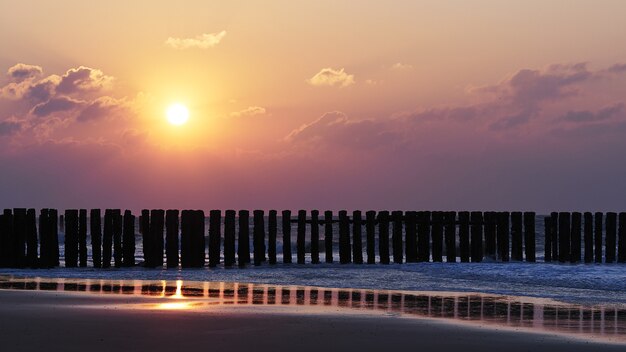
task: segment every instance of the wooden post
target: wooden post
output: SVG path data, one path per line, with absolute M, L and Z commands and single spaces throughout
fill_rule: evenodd
M 140 221 L 140 230 L 142 238 L 143 251 L 144 263 L 144 267 L 154 267 L 153 259 L 152 254 L 152 238 L 150 228 L 150 211 L 144 208 L 141 212 Z
M 65 210 L 65 267 L 78 267 L 78 210 Z M 16 208 L 14 217 L 17 218 L 20 214 Z M 18 228 L 16 225 L 15 230 L 17 234 Z
M 224 231 L 224 267 L 230 267 L 236 264 L 236 260 L 236 210 L 225 210 Z
M 40 258 L 38 266 L 41 268 L 50 268 L 50 234 L 48 222 L 48 209 L 42 208 L 38 219 L 39 231 Z M 0 267 L 3 267 L 2 263 L 3 251 L 3 246 L 2 233 L 3 229 L 2 220 L 3 215 L 0 215 Z
M 306 229 L 306 210 L 299 210 L 297 220 L 297 264 L 305 264 L 305 245 L 306 237 L 305 239 Z
M 209 267 L 216 267 L 220 262 L 221 240 L 221 210 L 211 210 L 209 213 Z M 255 249 L 256 252 L 256 246 Z M 256 255 L 255 258 L 256 261 Z
M 483 216 L 482 212 L 478 211 L 474 211 L 470 213 L 471 233 L 471 262 L 482 262 L 483 256 Z M 521 226 L 521 216 L 520 218 L 520 228 Z M 520 237 L 521 235 L 521 227 L 520 229 Z
M 122 246 L 122 219 L 121 210 L 114 208 L 112 217 L 113 237 L 113 245 L 114 249 L 113 254 L 115 267 L 118 268 L 122 266 L 123 253 Z
M 193 239 L 193 261 L 194 259 L 193 267 L 200 268 L 204 266 L 205 262 L 206 251 L 205 234 L 205 216 L 204 211 L 200 210 L 195 210 L 193 213 L 194 218 Z M 248 248 L 248 259 L 250 254 Z
M 123 251 L 122 264 L 125 267 L 133 267 L 135 264 L 135 217 L 130 210 L 125 210 L 123 217 L 123 225 L 122 248 Z
M 379 235 L 379 255 L 381 264 L 390 264 L 389 249 L 389 211 L 381 211 L 378 213 Z
M 12 260 L 14 254 L 12 250 L 13 225 L 12 212 L 10 209 L 5 209 L 2 215 L 0 215 L 0 267 L 5 268 L 11 266 Z
M 58 267 L 60 264 L 59 241 L 58 236 L 58 228 L 59 228 L 58 224 L 59 218 L 57 209 L 49 209 L 48 212 L 50 224 L 49 223 L 51 234 L 51 239 L 52 241 L 51 246 L 53 253 L 52 263 L 54 267 Z
M 618 263 L 626 263 L 626 212 L 620 212 L 619 215 L 618 243 Z
M 277 244 L 276 246 L 277 240 L 277 210 L 270 210 L 268 216 L 268 250 L 269 264 L 273 265 L 277 263 Z
M 255 266 L 259 266 L 265 259 L 265 233 L 264 214 L 264 210 L 253 210 L 253 242 L 254 264 Z
M 605 263 L 614 263 L 616 258 L 617 244 L 617 214 L 614 212 L 608 212 L 606 215 L 606 232 L 605 239 L 606 237 L 605 248 Z
M 497 238 L 498 256 L 500 261 L 507 262 L 510 260 L 509 241 L 510 231 L 509 222 L 510 212 L 498 212 L 497 215 L 498 219 L 497 228 Z
M 292 264 L 291 241 L 291 210 L 282 210 L 282 223 L 283 245 L 283 264 Z
M 319 256 L 319 210 L 312 210 L 311 213 L 311 260 L 312 264 L 319 264 L 320 261 Z
M 421 211 L 417 213 L 417 250 L 418 262 L 426 262 L 430 261 L 430 227 L 431 213 L 427 211 Z
M 407 263 L 417 262 L 417 213 L 414 211 L 406 211 L 405 214 L 405 254 Z
M 511 259 L 514 261 L 523 261 L 523 233 L 522 212 L 511 212 Z
M 353 236 L 352 249 L 353 262 L 356 264 L 363 264 L 362 241 L 362 215 L 361 211 L 355 210 L 353 213 L 353 225 L 352 232 Z
M 87 267 L 87 244 L 86 240 L 87 234 L 87 214 L 85 209 L 80 209 L 78 217 L 78 229 L 77 233 L 78 249 L 79 267 Z
M 570 221 L 570 212 L 559 212 L 559 225 L 558 229 L 559 245 L 559 261 L 562 263 L 569 261 L 570 257 L 570 245 L 571 241 L 570 236 L 571 232 Z
M 27 210 L 23 208 L 15 208 L 13 211 L 13 245 L 12 247 L 15 254 L 14 260 L 15 260 L 13 267 L 18 268 L 24 268 L 26 265 L 26 246 L 27 224 Z
M 179 211 L 174 209 L 166 210 L 166 248 L 167 268 L 177 268 L 179 264 Z
M 552 238 L 553 234 L 552 223 L 550 216 L 545 216 L 544 219 L 544 262 L 552 262 Z
M 325 233 L 324 237 L 325 253 L 325 263 L 333 263 L 333 215 L 332 211 L 324 211 L 324 225 Z
M 470 262 L 470 212 L 466 211 L 458 212 L 459 216 L 459 242 L 460 256 L 461 262 Z
M 238 249 L 238 263 L 242 268 L 246 264 L 250 263 L 249 233 L 249 211 L 245 210 L 239 210 L 239 226 Z
M 584 215 L 584 263 L 593 263 L 594 251 L 593 244 L 594 246 L 593 233 L 593 227 L 594 229 L 593 220 L 593 214 L 590 212 L 585 212 Z
M 27 209 L 26 220 L 26 266 L 30 268 L 37 268 L 39 263 L 38 262 L 38 250 L 37 227 L 37 220 L 36 216 L 35 209 Z
M 601 212 L 596 212 L 594 218 L 594 239 L 595 253 L 594 255 L 596 263 L 602 263 L 603 259 L 603 213 Z
M 102 234 L 101 213 L 100 209 L 91 209 L 90 214 L 90 231 L 92 251 L 92 259 L 94 268 L 102 268 Z
M 456 262 L 456 212 L 452 211 L 444 212 L 444 228 L 446 251 L 446 262 Z
M 484 224 L 485 246 L 485 257 L 491 260 L 496 261 L 496 213 L 491 211 L 484 213 Z
M 570 263 L 579 263 L 581 260 L 581 236 L 582 214 L 579 212 L 573 212 L 571 220 L 571 233 L 570 256 Z
M 432 214 L 432 226 L 431 230 L 432 240 L 432 262 L 442 262 L 443 240 L 443 226 L 444 228 L 443 219 L 443 212 L 439 211 L 433 211 Z
M 366 240 L 367 262 L 369 264 L 375 264 L 376 260 L 375 249 L 375 237 L 376 215 L 376 211 L 366 211 Z
M 552 260 L 555 261 L 559 260 L 559 246 L 558 229 L 559 223 L 558 216 L 559 212 L 552 212 L 550 217 L 551 223 L 552 233 L 551 240 L 552 256 Z
M 402 236 L 403 230 L 403 211 L 392 211 L 392 241 L 393 257 L 394 263 L 401 264 L 403 263 L 403 240 Z
M 536 216 L 535 212 L 525 212 L 523 216 L 524 216 L 524 238 L 525 256 L 527 262 L 536 262 L 536 241 L 535 220 Z
M 351 262 L 351 257 L 350 234 L 350 220 L 345 210 L 341 210 L 339 213 L 339 227 L 340 263 L 342 264 L 346 264 Z
M 192 241 L 191 234 L 193 223 L 193 216 L 191 210 L 182 210 L 181 213 L 180 223 L 181 235 L 180 243 L 181 251 L 180 249 L 181 268 L 188 268 L 193 266 L 192 256 L 191 252 L 192 246 Z
M 156 209 L 151 211 L 150 216 L 150 227 L 151 249 L 151 262 L 154 267 L 163 267 L 164 239 L 164 221 L 165 211 L 161 209 Z

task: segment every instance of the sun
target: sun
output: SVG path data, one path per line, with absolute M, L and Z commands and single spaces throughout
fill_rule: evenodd
M 168 120 L 170 124 L 178 126 L 186 123 L 189 117 L 189 111 L 185 105 L 178 103 L 170 105 L 167 109 L 166 114 Z

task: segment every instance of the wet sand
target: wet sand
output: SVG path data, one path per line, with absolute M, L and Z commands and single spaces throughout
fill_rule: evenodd
M 214 349 L 237 351 L 248 349 L 263 351 L 286 349 L 297 351 L 345 351 L 349 350 L 372 351 L 394 348 L 407 348 L 431 351 L 481 351 L 488 350 L 528 351 L 624 351 L 624 345 L 598 343 L 554 335 L 445 323 L 431 319 L 405 318 L 387 314 L 370 314 L 333 309 L 311 312 L 305 307 L 269 307 L 249 305 L 235 306 L 216 306 L 198 310 L 186 305 L 163 305 L 163 299 L 138 296 L 110 295 L 92 295 L 70 292 L 20 291 L 0 290 L 0 331 L 3 346 L 8 350 L 25 351 L 59 350 L 70 351 L 184 351 Z

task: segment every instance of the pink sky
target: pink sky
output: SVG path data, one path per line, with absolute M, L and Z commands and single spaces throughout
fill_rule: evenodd
M 626 27 L 623 23 L 624 1 L 447 1 L 375 2 L 329 1 L 310 2 L 286 1 L 257 2 L 231 1 L 225 3 L 148 1 L 88 3 L 80 1 L 27 1 L 0 4 L 0 197 L 0 207 L 43 207 L 194 208 L 325 209 L 536 210 L 624 210 L 626 169 L 622 155 L 626 145 Z M 168 124 L 165 111 L 175 101 L 189 107 L 189 121 L 180 127 Z

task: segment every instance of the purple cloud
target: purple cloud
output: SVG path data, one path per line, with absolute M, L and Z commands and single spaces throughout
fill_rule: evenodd
M 18 83 L 27 80 L 40 76 L 44 72 L 40 66 L 24 64 L 22 63 L 18 63 L 8 69 L 7 74 L 11 80 Z
M 53 98 L 43 103 L 37 104 L 32 108 L 31 113 L 39 117 L 42 117 L 58 112 L 70 111 L 78 108 L 84 104 L 84 102 L 72 99 L 67 97 L 62 96 Z
M 112 82 L 113 78 L 104 74 L 101 70 L 91 68 L 83 66 L 68 70 L 61 78 L 61 80 L 56 89 L 58 93 L 71 94 L 83 91 L 95 91 L 107 88 Z

